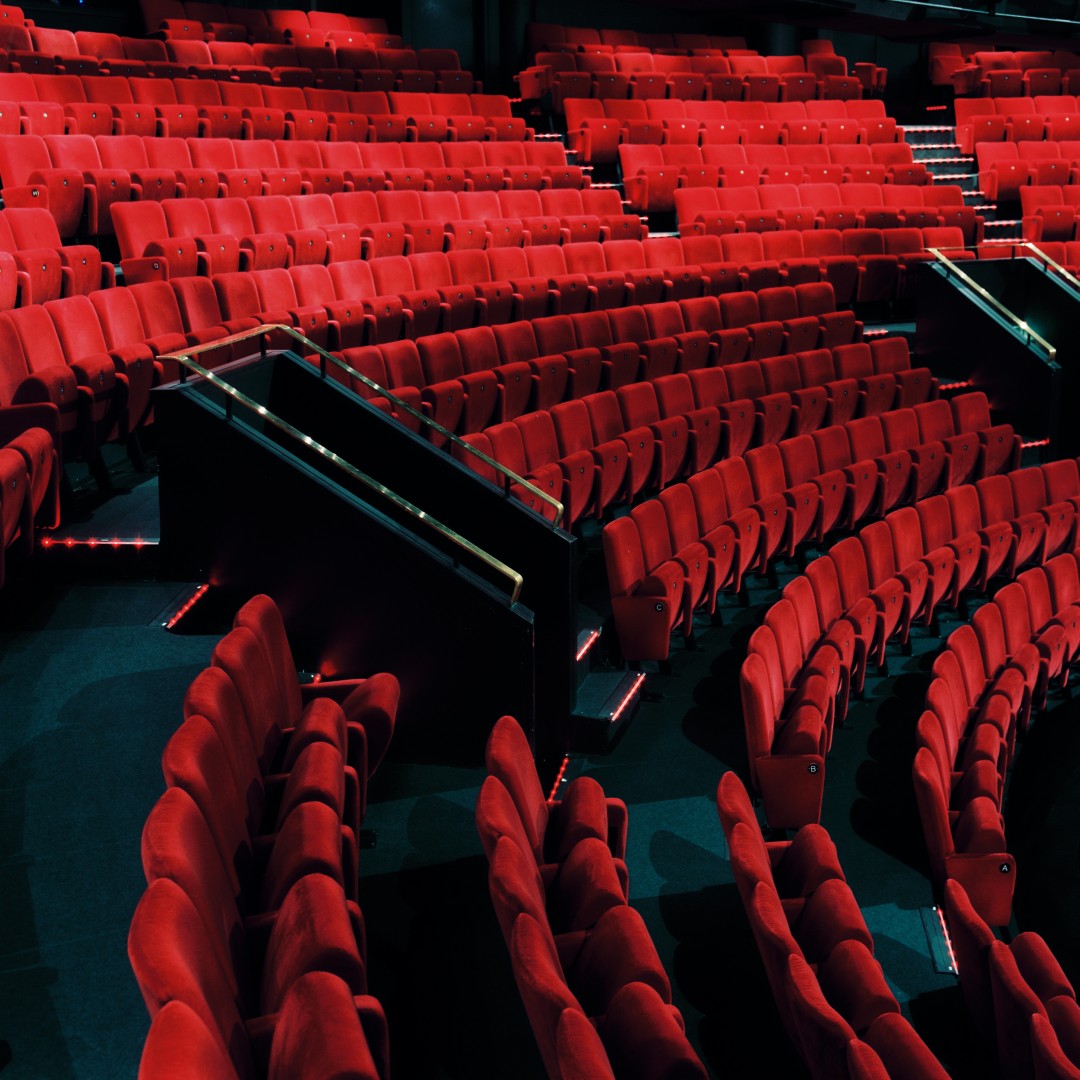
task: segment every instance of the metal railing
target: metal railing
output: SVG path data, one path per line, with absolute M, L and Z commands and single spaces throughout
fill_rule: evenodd
M 558 500 L 416 409 L 387 389 L 354 368 L 345 361 L 306 337 L 294 327 L 283 324 L 265 324 L 212 342 L 207 342 L 164 356 L 179 360 L 258 337 L 262 356 L 266 356 L 266 334 L 280 331 L 320 357 L 319 372 L 324 379 L 328 374 L 328 365 L 334 366 L 345 375 L 371 390 L 373 394 L 389 401 L 395 410 L 408 414 L 422 427 L 428 428 L 464 452 L 477 458 L 503 479 L 505 493 L 511 484 L 520 486 L 552 509 L 552 526 L 560 527 L 565 511 L 564 505 Z
M 1056 348 L 1031 328 L 1026 322 L 1005 306 L 985 288 L 960 268 L 960 266 L 945 254 L 945 250 L 963 250 L 961 249 L 950 249 L 928 248 L 927 250 L 945 269 L 946 273 L 959 279 L 998 315 L 1016 330 L 1024 336 L 1026 345 L 1036 344 L 1046 352 L 1048 361 L 1056 364 Z
M 203 343 L 186 350 L 163 354 L 163 358 L 176 360 L 181 367 L 181 382 L 186 382 L 188 372 L 198 376 L 226 395 L 226 416 L 231 422 L 235 404 L 256 415 L 261 420 L 390 503 L 395 508 L 423 528 L 432 530 L 456 549 L 477 560 L 507 582 L 510 603 L 518 602 L 524 580 L 520 573 L 382 484 L 331 450 L 249 397 L 213 370 L 203 367 L 193 358 L 197 354 L 238 343 L 279 329 L 292 330 L 275 324 L 265 325 L 212 342 Z M 310 344 L 302 335 L 295 333 L 296 338 Z M 264 337 L 261 350 L 265 356 Z

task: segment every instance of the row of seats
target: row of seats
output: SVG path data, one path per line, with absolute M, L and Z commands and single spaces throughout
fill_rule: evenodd
M 563 113 L 567 98 L 698 101 L 802 102 L 820 100 L 859 100 L 860 79 L 848 75 L 846 60 L 835 56 L 812 56 L 804 61 L 803 56 L 683 56 L 623 50 L 614 54 L 550 52 L 538 52 L 535 64 L 515 75 L 522 98 L 528 100 L 545 99 L 549 94 L 553 112 Z
M 437 60 L 449 66 L 435 73 L 417 69 L 401 72 L 379 66 L 381 53 L 386 53 L 385 62 L 392 62 L 399 52 L 400 39 L 393 35 L 377 36 L 350 33 L 332 49 L 281 44 L 261 46 L 257 55 L 253 46 L 228 39 L 215 42 L 124 37 L 101 31 L 52 31 L 57 37 L 53 52 L 36 52 L 14 47 L 26 44 L 20 30 L 3 35 L 10 47 L 0 54 L 0 63 L 5 71 L 45 74 L 137 76 L 177 79 L 194 75 L 247 82 L 301 86 L 325 86 L 346 89 L 393 90 L 408 76 L 410 85 L 463 90 L 480 89 L 480 82 L 456 66 L 456 54 L 449 49 Z M 265 63 L 255 63 L 256 55 Z
M 1053 95 L 1063 91 L 1070 92 L 1070 79 L 1074 70 L 1080 67 L 1080 56 L 1069 50 L 1019 51 L 1021 52 L 987 50 L 984 43 L 966 48 L 958 43 L 939 43 L 930 45 L 930 80 L 937 85 L 951 85 L 957 97 L 980 97 Z
M 854 181 L 838 185 L 822 182 L 720 188 L 684 186 L 674 192 L 674 203 L 681 236 L 727 233 L 750 229 L 766 232 L 779 228 L 916 228 L 951 227 L 961 229 L 966 246 L 980 242 L 983 236 L 984 218 L 972 207 L 965 205 L 963 191 L 956 185 L 880 185 Z M 855 209 L 855 221 L 850 220 L 850 210 Z
M 0 212 L 0 310 L 57 299 L 63 296 L 82 295 L 115 285 L 115 266 L 102 260 L 100 251 L 91 244 L 63 244 L 54 219 L 47 210 L 39 207 L 10 207 Z
M 484 323 L 682 299 L 790 284 L 829 283 L 842 304 L 851 301 L 865 272 L 854 250 L 845 251 L 843 234 L 836 230 L 766 234 L 736 232 L 725 236 L 659 237 L 637 240 L 580 241 L 563 245 L 457 246 L 443 253 L 443 227 L 433 222 L 383 223 L 383 237 L 374 226 L 332 222 L 327 217 L 298 219 L 289 201 L 273 203 L 267 210 L 294 216 L 278 219 L 278 229 L 297 222 L 288 232 L 258 233 L 245 199 L 174 204 L 176 213 L 167 217 L 160 204 L 147 204 L 155 213 L 140 213 L 141 233 L 121 231 L 123 245 L 143 254 L 123 263 L 128 280 L 186 277 L 201 270 L 213 273 L 250 270 L 321 265 L 329 251 L 331 276 L 340 292 L 329 299 L 355 302 L 377 318 L 378 341 L 386 341 L 391 322 L 402 319 L 402 307 L 413 313 L 406 320 L 440 318 L 440 304 L 451 303 L 455 322 Z M 380 279 L 354 259 L 337 257 L 359 234 L 361 254 L 371 255 Z M 891 284 L 896 281 L 899 256 L 884 257 L 875 273 L 881 279 L 891 265 Z M 304 272 L 312 290 L 327 276 Z M 194 238 L 178 232 L 181 221 L 196 231 Z M 338 200 L 372 198 L 371 193 L 352 193 Z M 504 219 L 504 228 L 521 227 L 514 219 Z M 296 259 L 289 259 L 290 242 L 296 247 Z M 408 337 L 422 333 L 418 321 Z M 814 246 L 800 242 L 803 235 L 814 240 Z M 471 223 L 449 223 L 450 230 Z M 762 243 L 774 239 L 767 254 Z
M 528 155 L 543 164 L 529 165 L 522 144 L 507 144 L 507 153 L 483 150 L 480 143 L 462 143 L 451 156 L 457 164 L 440 170 L 433 159 L 429 169 L 405 167 L 401 147 L 368 153 L 369 169 L 358 151 L 345 150 L 349 144 L 326 144 L 305 140 L 292 141 L 159 138 L 155 137 L 66 135 L 46 136 L 0 134 L 0 182 L 6 207 L 38 206 L 49 209 L 64 240 L 74 237 L 82 230 L 94 237 L 114 233 L 113 208 L 135 201 L 158 201 L 179 196 L 214 199 L 220 196 L 293 195 L 304 193 L 337 194 L 352 188 L 358 180 L 361 187 L 383 189 L 389 184 L 422 190 L 436 182 L 429 175 L 444 177 L 444 188 L 478 178 L 481 186 L 469 196 L 501 190 L 515 180 L 535 180 L 533 191 L 555 182 L 572 184 L 577 178 L 573 169 L 558 164 L 559 151 Z M 614 191 L 589 197 L 590 202 L 622 207 Z M 507 164 L 484 164 L 487 157 Z M 486 212 L 483 217 L 498 218 L 502 214 Z
M 1050 185 L 1069 186 L 1080 177 L 1080 139 L 1060 142 L 980 143 L 983 166 L 979 173 L 979 181 L 985 191 L 1015 201 L 1018 196 L 1022 199 L 1025 187 Z
M 242 26 L 253 41 L 283 41 L 287 36 L 307 30 L 346 31 L 376 35 L 387 35 L 387 24 L 382 16 L 361 16 L 333 11 L 308 11 L 300 9 L 256 8 L 229 6 L 195 0 L 140 0 L 140 7 L 147 32 L 158 30 L 165 21 L 197 20 L 205 24 L 217 36 L 216 26 Z
M 974 237 L 977 216 L 974 209 L 966 206 L 958 186 L 930 187 L 892 186 L 851 179 L 849 183 L 814 182 L 753 185 L 685 187 L 672 193 L 672 199 L 682 233 L 692 235 L 746 231 L 767 232 L 782 229 L 839 229 L 874 228 L 879 229 L 940 227 L 947 216 L 948 226 L 967 230 Z
M 339 141 L 400 141 L 422 139 L 523 139 L 532 135 L 522 120 L 513 117 L 506 96 L 474 93 L 412 93 L 281 86 L 187 78 L 165 79 L 140 76 L 31 74 L 0 72 L 3 134 L 56 135 L 70 133 L 97 136 L 115 134 L 194 136 L 203 135 L 232 138 L 297 138 Z
M 538 52 L 564 48 L 573 51 L 614 51 L 617 47 L 631 45 L 636 48 L 658 51 L 680 50 L 686 52 L 701 50 L 722 53 L 732 50 L 742 53 L 748 52 L 746 37 L 739 35 L 714 35 L 702 33 L 649 32 L 610 28 L 574 27 L 553 23 L 530 21 L 525 28 L 525 56 L 530 59 Z
M 1044 240 L 1035 245 L 1036 253 L 1025 247 L 1010 244 L 1000 245 L 981 245 L 979 252 L 979 258 L 998 257 L 1002 258 L 1013 257 L 1037 257 L 1036 252 L 1057 263 L 1075 275 L 1080 267 L 1080 241 L 1054 241 Z
M 8 552 L 15 552 L 21 559 L 33 554 L 37 528 L 56 528 L 60 519 L 60 493 L 61 444 L 56 407 L 48 403 L 32 403 L 0 406 L 0 588 L 6 582 Z
M 945 1080 L 948 1074 L 904 1017 L 874 954 L 874 942 L 840 864 L 836 849 L 827 832 L 817 824 L 803 825 L 790 840 L 765 841 L 747 791 L 732 770 L 722 775 L 716 795 L 718 813 L 728 846 L 734 877 L 785 1028 L 813 1076 L 825 1080 L 876 1077 Z
M 944 907 L 962 990 L 969 1014 L 987 1045 L 996 1048 L 1003 1076 L 1011 1078 L 1036 1076 L 1037 1080 L 1059 1080 L 1080 1075 L 1080 1017 L 1074 989 L 1044 939 L 1033 931 L 1022 932 L 1007 943 L 997 938 L 991 926 L 980 916 L 960 881 L 949 879 L 944 886 Z
M 215 647 L 212 662 L 190 685 L 184 703 L 185 721 L 169 740 L 161 759 L 168 789 L 149 814 L 142 837 L 143 868 L 148 884 L 132 918 L 127 953 L 153 1023 L 140 1076 L 177 1076 L 176 1068 L 196 1047 L 177 1041 L 186 1028 L 158 1019 L 174 1001 L 186 1007 L 179 1019 L 190 1025 L 192 1013 L 205 1028 L 195 1046 L 212 1049 L 239 1077 L 311 1075 L 326 1054 L 364 1063 L 357 1075 L 389 1080 L 387 1023 L 379 1001 L 368 995 L 363 917 L 357 902 L 357 844 L 367 782 L 390 742 L 399 695 L 397 680 L 386 672 L 330 687 L 316 683 L 314 696 L 302 691 L 280 611 L 269 597 L 257 596 L 242 607 L 230 632 Z M 314 971 L 342 979 L 344 990 L 329 982 L 300 1007 L 313 985 L 300 981 Z M 298 1060 L 297 1041 L 327 1040 L 308 1061 Z M 314 1023 L 310 1031 L 292 1030 L 301 1017 Z M 333 1005 L 322 1018 L 318 1006 L 325 1001 Z M 254 932 L 256 915 L 265 928 Z
M 539 63 L 541 54 L 568 53 L 573 55 L 618 56 L 625 54 L 650 54 L 654 65 L 663 56 L 718 58 L 732 60 L 750 58 L 751 71 L 761 71 L 757 50 L 747 49 L 745 39 L 740 37 L 720 37 L 702 34 L 649 34 L 623 30 L 613 31 L 597 31 L 584 28 L 564 28 L 554 24 L 530 23 L 526 29 L 525 56 L 533 67 Z M 824 82 L 851 79 L 850 92 L 860 86 L 867 94 L 880 93 L 886 84 L 888 70 L 870 62 L 856 62 L 849 73 L 847 59 L 837 55 L 832 41 L 827 39 L 810 39 L 802 41 L 800 57 L 775 57 L 794 75 L 795 60 L 802 62 L 802 70 L 813 73 Z M 571 41 L 562 36 L 568 29 L 575 35 Z M 605 33 L 614 40 L 607 42 L 596 38 Z
M 258 327 L 263 320 L 252 313 L 233 319 L 223 314 L 210 279 L 193 277 L 170 284 L 159 280 L 123 288 L 111 288 L 15 308 L 0 315 L 0 406 L 34 407 L 53 418 L 32 421 L 56 430 L 62 460 L 91 459 L 100 447 L 112 439 L 127 437 L 152 421 L 150 388 L 177 377 L 178 366 L 161 355 Z M 259 310 L 257 293 L 251 303 Z
M 773 483 L 784 478 L 783 452 L 808 449 L 806 437 L 827 425 L 832 415 L 854 414 L 857 407 L 846 398 L 838 408 L 830 408 L 829 387 L 803 384 L 814 368 L 826 373 L 868 366 L 873 360 L 862 346 L 841 346 L 834 350 L 814 350 L 761 362 L 750 361 L 721 368 L 659 375 L 645 382 L 623 383 L 558 400 L 561 368 L 547 356 L 529 362 L 539 372 L 533 410 L 526 410 L 461 440 L 564 503 L 567 529 L 588 514 L 602 521 L 612 509 L 707 469 L 717 458 L 740 459 L 747 451 L 750 470 Z M 804 496 L 801 532 L 796 538 L 786 514 L 775 519 L 763 539 L 773 551 L 782 546 L 790 552 L 812 531 L 823 533 L 835 527 L 844 509 L 843 498 L 832 498 L 828 512 L 819 512 L 818 497 Z M 742 561 L 714 568 L 712 592 L 697 595 L 687 613 L 701 600 L 714 612 L 717 593 L 730 584 L 737 592 L 746 568 L 755 558 L 754 543 L 741 550 Z M 492 481 L 498 480 L 486 464 L 455 445 L 454 455 Z M 444 398 L 430 385 L 420 398 L 438 421 Z M 875 389 L 896 391 L 901 379 L 874 378 Z M 874 424 L 858 432 L 861 440 L 873 439 L 880 429 Z M 945 471 L 941 469 L 923 485 L 929 491 Z M 514 491 L 534 505 L 532 492 Z M 784 448 L 789 429 L 797 441 Z M 901 437 L 889 429 L 890 443 Z M 646 343 L 659 351 L 663 342 Z M 862 409 L 874 407 L 866 397 Z M 916 375 L 909 368 L 897 374 Z M 655 506 L 640 513 L 655 514 Z
M 1080 185 L 1030 184 L 1020 188 L 1022 219 L 1022 235 L 1025 240 L 1035 242 L 1043 241 L 1068 243 L 1074 239 L 1076 211 L 1080 206 Z
M 827 285 L 777 289 L 759 303 L 722 306 L 712 297 L 526 320 L 341 351 L 341 357 L 352 369 L 401 398 L 406 390 L 438 424 L 465 436 L 565 401 L 586 398 L 600 390 L 614 391 L 640 380 L 655 381 L 669 375 L 691 376 L 712 407 L 735 401 L 742 419 L 725 441 L 730 453 L 741 453 L 757 429 L 761 441 L 777 441 L 791 427 L 818 426 L 827 414 L 853 415 L 870 393 L 860 394 L 858 379 L 868 375 L 875 383 L 871 406 L 878 411 L 892 403 L 897 384 L 907 382 L 909 395 L 929 394 L 926 372 L 911 373 L 906 350 L 893 339 L 875 341 L 874 348 L 837 345 L 840 383 L 828 345 L 823 358 L 815 347 L 821 341 L 851 341 L 862 329 L 850 312 L 834 312 Z M 799 408 L 793 400 L 809 373 L 826 375 L 833 386 Z M 798 357 L 772 355 L 764 368 L 745 358 L 753 353 L 769 354 L 785 345 L 809 344 L 800 370 Z M 755 422 L 753 398 L 772 392 L 784 398 L 764 403 L 769 423 Z M 715 424 L 711 450 L 715 454 L 722 429 Z M 368 398 L 373 392 L 361 385 L 353 388 Z M 674 395 L 664 411 L 675 411 Z
M 1071 183 L 1075 169 L 1073 161 L 1080 161 L 1080 141 L 1072 140 L 1059 143 L 1037 142 L 978 142 L 975 147 L 979 188 L 987 198 L 997 202 L 1018 202 L 1023 188 L 1028 185 L 1060 184 L 1065 185 Z
M 681 600 L 675 610 L 686 617 L 696 605 L 713 612 L 720 588 L 741 589 L 747 572 L 764 573 L 777 555 L 791 556 L 798 545 L 808 541 L 820 544 L 835 529 L 852 529 L 869 515 L 886 513 L 905 503 L 1002 468 L 1005 448 L 1014 449 L 1011 429 L 992 427 L 984 396 L 977 394 L 956 398 L 954 410 L 947 402 L 935 401 L 818 428 L 739 457 L 731 457 L 688 479 L 688 491 L 662 491 L 658 505 L 643 504 L 604 527 L 605 554 L 620 644 L 629 659 L 666 658 L 669 632 L 677 625 L 669 608 L 652 612 L 645 603 L 662 567 L 674 575 L 678 598 L 695 591 L 671 563 L 679 548 L 663 551 L 664 536 L 681 536 L 684 544 L 701 544 L 718 563 L 696 583 L 700 586 L 711 580 L 716 586 L 711 595 L 698 591 L 689 605 Z M 884 639 L 877 639 L 875 657 L 883 662 Z M 680 626 L 686 636 L 692 633 L 692 621 L 684 617 Z
M 738 264 L 740 273 L 750 288 L 770 287 L 785 280 L 791 284 L 820 274 L 833 284 L 838 304 L 858 302 L 886 302 L 907 297 L 910 291 L 909 271 L 913 265 L 932 259 L 931 247 L 949 249 L 949 257 L 960 261 L 975 257 L 962 249 L 965 240 L 962 228 L 952 226 L 907 227 L 886 229 L 867 228 L 831 229 L 826 228 L 780 229 L 781 221 L 774 221 L 774 230 L 736 232 L 688 237 L 683 245 L 711 241 L 721 249 L 725 258 Z M 781 252 L 779 266 L 771 263 Z
M 27 31 L 17 27 L 0 27 L 0 45 L 7 49 L 7 66 L 12 71 L 77 75 L 95 74 L 121 76 L 140 74 L 162 78 L 190 76 L 294 87 L 323 85 L 343 89 L 470 92 L 481 88 L 470 72 L 462 70 L 455 49 L 419 50 L 377 47 L 365 36 L 346 34 L 347 44 L 326 40 L 284 44 L 255 43 L 231 40 L 203 40 L 200 23 L 184 23 L 173 37 L 166 30 L 164 41 L 158 43 L 164 59 L 133 61 L 128 54 L 144 56 L 156 51 L 141 44 L 135 48 L 119 43 L 124 59 L 81 55 L 78 38 L 68 30 Z M 97 40 L 90 43 L 99 54 L 107 51 L 107 43 Z M 28 36 L 35 38 L 30 52 L 23 47 Z
M 1075 515 L 1066 514 L 1062 528 L 1058 509 L 1048 503 L 1039 470 L 1019 470 L 1007 475 L 993 475 L 896 511 L 833 546 L 827 556 L 811 561 L 806 576 L 822 610 L 822 592 L 838 587 L 842 614 L 862 640 L 858 652 L 883 666 L 886 642 L 894 635 L 905 641 L 914 616 L 931 621 L 936 603 L 953 603 L 963 590 L 973 585 L 981 590 L 1004 566 L 993 566 L 993 557 L 1038 518 L 1044 538 L 1053 526 L 1058 547 L 1041 546 L 1051 554 L 1067 544 Z M 796 624 L 798 613 L 786 592 L 754 635 L 740 674 L 751 774 L 762 797 L 770 824 L 788 827 L 817 819 L 821 804 L 830 697 L 835 681 L 824 677 L 836 669 L 843 654 L 831 639 L 822 654 L 822 638 L 801 644 L 780 619 Z M 972 879 L 990 880 L 989 858 L 982 870 L 972 864 Z M 979 824 L 963 830 L 964 837 L 982 837 Z M 935 816 L 933 839 L 940 835 Z
M 627 206 L 639 211 L 672 211 L 675 193 L 681 188 L 748 188 L 811 184 L 859 184 L 909 186 L 929 186 L 934 179 L 923 163 L 913 161 L 911 148 L 905 143 L 869 147 L 861 144 L 807 147 L 821 153 L 793 155 L 785 146 L 759 146 L 726 145 L 699 147 L 687 145 L 619 145 L 618 154 Z
M 1056 139 L 1070 139 L 1078 137 L 1076 120 L 1077 108 L 1076 96 L 1070 95 L 1039 95 L 1032 98 L 989 98 L 959 99 L 954 106 L 957 141 L 962 153 L 971 154 L 976 141 L 992 141 L 1010 138 L 1016 141 L 1047 138 Z
M 568 163 L 562 145 L 548 141 L 481 143 L 309 143 L 283 145 L 269 140 L 191 139 L 185 148 L 173 142 L 143 142 L 144 156 L 128 137 L 114 136 L 97 143 L 99 161 L 130 160 L 131 199 L 159 201 L 182 197 L 330 194 L 340 191 L 403 192 L 464 192 L 541 191 L 568 188 L 578 190 L 590 186 L 587 174 Z M 591 207 L 600 202 L 620 207 L 616 191 L 585 196 Z M 91 148 L 84 142 L 57 147 L 57 159 L 74 148 L 92 162 Z M 450 199 L 420 200 L 454 207 L 448 219 L 463 217 L 452 195 Z M 550 195 L 553 202 L 569 199 L 577 214 L 583 213 L 579 196 Z M 139 163 L 143 159 L 155 163 L 143 169 Z M 89 136 L 67 136 L 84 141 Z
M 1006 777 L 1017 738 L 1029 726 L 1031 715 L 1044 707 L 1048 688 L 1065 680 L 1073 660 L 1080 621 L 1076 605 L 1080 592 L 1076 558 L 1071 549 L 1075 531 L 1075 506 L 1065 501 L 1028 512 L 1029 528 L 1013 529 L 1010 550 L 999 572 L 1010 581 L 987 604 L 977 610 L 971 624 L 956 629 L 937 658 L 917 730 L 917 750 L 913 766 L 913 780 L 934 883 L 940 893 L 948 879 L 960 881 L 979 915 L 994 926 L 1006 926 L 1011 918 L 1017 864 L 1007 849 L 1002 811 Z M 1034 561 L 1039 564 L 1018 575 L 1019 565 Z M 1032 486 L 1048 488 L 1045 477 L 1038 476 Z
M 415 51 L 393 46 L 394 38 L 347 33 L 339 44 L 325 41 L 320 44 L 251 44 L 237 40 L 207 41 L 197 37 L 129 38 L 109 33 L 39 28 L 0 24 L 0 65 L 5 72 L 81 75 L 152 76 L 165 79 L 193 76 L 295 86 L 331 85 L 351 89 L 391 90 L 396 88 L 434 90 L 442 84 L 448 89 L 480 89 L 470 72 L 462 71 L 455 50 L 434 50 L 424 63 L 446 65 L 438 70 L 421 68 Z M 183 24 L 177 31 L 194 31 L 199 24 Z
M 671 1003 L 671 986 L 644 922 L 628 902 L 628 881 L 625 863 L 626 805 L 606 797 L 598 784 L 587 775 L 574 780 L 559 803 L 545 800 L 532 764 L 529 744 L 517 721 L 507 715 L 494 724 L 485 754 L 488 772 L 476 804 L 476 824 L 489 864 L 489 891 L 525 1009 L 549 1075 L 640 1078 L 670 1075 L 703 1078 L 707 1074 L 686 1038 L 682 1017 Z
M 993 601 L 976 611 L 973 622 L 950 635 L 945 649 L 934 662 L 934 675 L 917 731 L 918 748 L 913 768 L 916 796 L 935 887 L 941 890 L 949 878 L 960 881 L 979 915 L 994 926 L 1005 926 L 1011 917 L 1017 867 L 1005 840 L 1002 807 L 1004 784 L 1016 735 L 1028 726 L 1030 713 L 1043 707 L 1047 687 L 1066 677 L 1070 660 L 1069 639 L 1077 640 L 1077 600 L 1080 596 L 1075 555 L 1067 552 L 1025 572 L 998 592 Z
M 603 163 L 616 160 L 619 146 L 624 143 L 675 144 L 708 148 L 734 145 L 753 146 L 818 147 L 822 144 L 833 145 L 904 143 L 894 120 L 883 115 L 847 116 L 844 102 L 819 102 L 821 115 L 798 116 L 805 107 L 800 103 L 767 106 L 761 103 L 743 102 L 735 113 L 735 103 L 707 102 L 684 106 L 679 102 L 644 102 L 569 98 L 567 102 L 566 144 L 585 163 Z M 809 163 L 819 163 L 813 154 Z

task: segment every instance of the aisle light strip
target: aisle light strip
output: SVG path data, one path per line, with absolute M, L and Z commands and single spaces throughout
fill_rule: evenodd
M 958 974 L 959 970 L 951 939 L 941 906 L 934 908 L 939 921 L 953 971 Z
M 575 657 L 575 662 L 580 662 L 599 638 L 600 634 L 600 630 L 593 630 L 586 639 L 577 653 Z
M 626 708 L 638 691 L 645 679 L 645 673 L 639 673 L 620 704 L 611 717 L 609 723 L 614 723 Z
M 569 755 L 564 755 L 561 765 L 548 796 L 547 803 L 556 803 L 556 794 L 561 784 L 564 777 L 570 761 Z
M 100 537 L 80 538 L 70 537 L 60 538 L 46 535 L 39 538 L 39 546 L 43 549 L 61 548 L 72 549 L 79 547 L 95 548 L 100 547 L 109 547 L 115 549 L 126 547 L 132 547 L 136 549 L 158 546 L 159 540 L 139 537 L 127 538 L 116 537 L 108 538 Z
M 195 592 L 173 615 L 164 625 L 166 629 L 173 629 L 190 611 L 209 590 L 209 584 L 201 584 Z

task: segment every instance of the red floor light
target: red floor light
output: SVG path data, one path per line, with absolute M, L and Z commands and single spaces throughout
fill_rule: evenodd
M 950 962 L 954 971 L 958 973 L 958 965 L 946 922 L 941 907 L 935 908 L 940 924 L 942 933 L 948 952 Z
M 576 654 L 575 661 L 580 662 L 587 654 L 595 643 L 600 637 L 600 630 L 593 630 L 586 639 Z
M 645 674 L 640 672 L 637 676 L 621 702 L 612 715 L 610 719 L 609 723 L 613 724 L 617 721 L 619 717 L 636 695 L 645 679 Z
M 195 592 L 168 620 L 165 624 L 165 629 L 173 629 L 190 611 L 209 590 L 210 586 L 207 584 L 201 584 Z
M 40 548 L 44 550 L 62 547 L 71 550 L 81 547 L 93 549 L 102 546 L 106 546 L 116 549 L 131 547 L 139 550 L 148 546 L 156 546 L 156 541 L 143 538 L 138 536 L 129 538 L 115 537 L 108 538 L 96 537 L 77 538 L 73 537 L 55 537 L 46 535 L 40 537 L 38 543 Z
M 556 802 L 555 797 L 569 764 L 569 755 L 564 756 L 564 757 L 549 794 L 547 801 L 550 803 Z

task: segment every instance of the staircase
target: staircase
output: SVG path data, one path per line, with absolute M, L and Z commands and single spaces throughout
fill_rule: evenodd
M 1021 238 L 1021 223 L 1019 219 L 999 217 L 997 204 L 988 202 L 979 187 L 976 163 L 973 157 L 961 155 L 955 139 L 955 128 L 951 125 L 904 125 L 905 139 L 912 149 L 914 159 L 925 164 L 937 183 L 955 184 L 961 187 L 967 204 L 975 208 L 983 216 L 985 224 L 985 239 L 990 242 L 1015 240 Z

